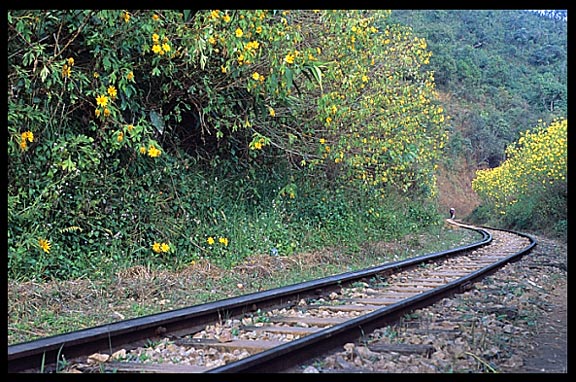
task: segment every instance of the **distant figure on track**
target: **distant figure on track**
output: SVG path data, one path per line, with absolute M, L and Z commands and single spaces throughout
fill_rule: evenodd
M 450 219 L 454 219 L 455 215 L 455 210 L 454 208 L 450 208 Z

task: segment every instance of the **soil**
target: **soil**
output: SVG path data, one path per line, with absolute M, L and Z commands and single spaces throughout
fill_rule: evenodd
M 540 320 L 541 331 L 534 339 L 537 345 L 532 353 L 524 361 L 524 366 L 517 372 L 544 373 L 568 373 L 567 334 L 567 282 L 562 282 L 548 294 L 551 307 L 550 311 L 545 313 Z
M 531 272 L 543 275 L 551 275 L 549 282 L 541 282 L 542 292 L 542 298 L 549 304 L 541 312 L 536 325 L 538 332 L 533 338 L 533 348 L 524 359 L 524 365 L 516 372 L 541 373 L 568 373 L 568 294 L 567 269 L 567 256 L 568 252 L 566 244 L 536 236 L 540 243 L 527 258 L 523 260 L 528 269 L 527 274 Z

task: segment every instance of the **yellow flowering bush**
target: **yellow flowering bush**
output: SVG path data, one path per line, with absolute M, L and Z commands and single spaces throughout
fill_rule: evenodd
M 478 170 L 472 182 L 472 187 L 487 207 L 495 214 L 504 215 L 512 208 L 521 208 L 531 199 L 536 197 L 545 199 L 553 197 L 556 192 L 565 193 L 567 177 L 567 119 L 556 119 L 546 126 L 543 122 L 531 130 L 524 132 L 516 142 L 508 146 L 506 150 L 507 159 L 498 167 L 488 169 Z M 545 210 L 534 212 L 543 215 L 550 212 Z M 566 216 L 566 211 L 557 211 L 561 215 Z
M 136 260 L 145 251 L 163 248 L 155 239 L 167 216 L 178 221 L 169 237 L 171 252 L 196 251 L 205 237 L 193 241 L 222 215 L 207 202 L 188 201 L 181 182 L 172 178 L 185 169 L 194 174 L 230 168 L 243 173 L 241 185 L 280 173 L 305 170 L 315 178 L 366 189 L 392 187 L 402 191 L 420 188 L 434 192 L 434 164 L 445 142 L 444 111 L 436 104 L 433 76 L 425 67 L 430 55 L 423 40 L 413 35 L 409 29 L 390 23 L 388 10 L 217 10 L 22 10 L 8 11 L 9 37 L 7 44 L 8 70 L 9 241 L 11 269 L 27 269 L 25 253 L 39 244 L 22 238 L 39 236 L 50 237 L 53 244 L 51 273 L 66 274 L 86 272 L 74 259 L 106 253 L 113 261 L 122 261 L 120 253 Z M 286 175 L 283 183 L 263 192 L 253 190 L 255 200 L 270 193 L 295 204 L 304 200 L 298 184 Z M 87 228 L 81 233 L 58 231 L 71 224 Z M 189 213 L 193 210 L 202 215 L 191 232 Z M 213 237 L 214 245 L 228 246 L 228 237 Z M 267 171 L 280 162 L 283 171 Z M 39 273 L 47 265 L 37 263 Z

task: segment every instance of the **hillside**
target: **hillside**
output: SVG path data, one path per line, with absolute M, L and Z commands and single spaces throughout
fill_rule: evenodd
M 440 99 L 449 117 L 450 138 L 438 179 L 440 203 L 445 207 L 449 204 L 459 205 L 462 214 L 468 215 L 480 202 L 470 185 L 476 169 L 497 167 L 505 158 L 504 151 L 508 145 L 517 139 L 520 133 L 535 126 L 538 120 L 550 121 L 558 117 L 566 117 L 567 110 L 567 22 L 554 14 L 543 15 L 521 10 L 393 10 L 392 19 L 410 26 L 416 34 L 425 38 L 432 53 L 430 68 L 434 73 Z

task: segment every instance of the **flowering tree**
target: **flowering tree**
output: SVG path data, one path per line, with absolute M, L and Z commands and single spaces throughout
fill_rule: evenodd
M 410 29 L 389 23 L 389 11 L 336 10 L 203 10 L 17 10 L 8 12 L 8 108 L 9 202 L 11 222 L 28 228 L 10 235 L 34 232 L 37 237 L 28 242 L 16 240 L 22 252 L 34 245 L 45 253 L 57 247 L 45 239 L 82 221 L 93 225 L 91 232 L 104 232 L 105 237 L 114 237 L 114 231 L 92 222 L 98 206 L 111 210 L 110 197 L 125 201 L 134 195 L 125 191 L 129 184 L 143 181 L 150 190 L 166 185 L 154 172 L 165 174 L 168 163 L 188 169 L 190 159 L 200 166 L 221 165 L 262 170 L 277 160 L 315 176 L 323 175 L 335 183 L 385 191 L 385 185 L 403 191 L 417 189 L 433 195 L 435 164 L 446 140 L 443 109 L 436 104 L 432 73 L 424 69 L 430 57 L 425 41 L 413 35 Z M 148 233 L 146 248 L 157 255 L 175 250 L 169 239 Z M 290 183 L 279 193 L 294 198 L 297 194 L 297 184 Z M 146 203 L 166 208 L 159 192 Z M 125 216 L 139 215 L 128 207 Z M 35 223 L 42 221 L 54 222 L 54 226 Z M 123 179 L 127 186 L 119 186 L 117 180 Z
M 558 119 L 553 121 L 547 126 L 540 124 L 534 129 L 521 134 L 520 139 L 506 149 L 507 158 L 499 167 L 477 171 L 476 178 L 472 181 L 472 186 L 487 207 L 494 213 L 506 215 L 508 211 L 518 205 L 522 208 L 530 209 L 530 199 L 545 201 L 559 196 L 564 199 L 564 208 L 566 200 L 567 158 L 567 119 Z M 565 219 L 568 211 L 549 211 L 545 208 L 537 211 L 531 211 L 532 219 L 536 219 L 536 214 L 542 216 L 557 214 Z

